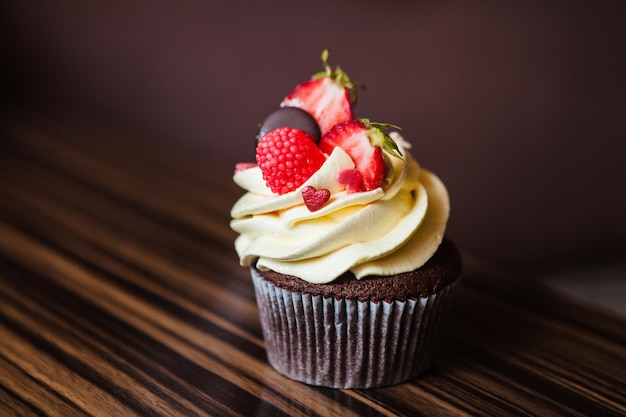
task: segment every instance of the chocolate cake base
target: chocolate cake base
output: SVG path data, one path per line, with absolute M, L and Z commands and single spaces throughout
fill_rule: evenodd
M 415 271 L 390 277 L 374 277 L 358 280 L 348 274 L 332 284 L 311 284 L 298 278 L 286 276 L 272 271 L 260 271 L 252 266 L 251 270 L 269 363 L 279 372 L 291 378 L 308 384 L 339 388 L 369 388 L 395 384 L 412 379 L 427 368 L 440 335 L 442 324 L 461 273 L 461 261 L 459 253 L 451 242 L 444 240 L 437 253 L 426 265 Z
M 396 300 L 414 299 L 418 297 L 426 297 L 436 293 L 457 279 L 461 275 L 462 265 L 460 253 L 454 244 L 448 239 L 444 238 L 436 253 L 425 265 L 416 270 L 391 276 L 372 276 L 357 280 L 351 272 L 347 272 L 335 280 L 327 284 L 315 284 L 290 275 L 286 275 L 273 271 L 257 271 L 262 277 L 287 290 L 326 297 L 343 298 L 377 302 L 383 300 L 389 302 Z

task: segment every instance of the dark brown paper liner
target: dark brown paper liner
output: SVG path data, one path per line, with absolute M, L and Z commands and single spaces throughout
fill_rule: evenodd
M 458 280 L 432 296 L 412 300 L 388 302 L 361 302 L 357 300 L 327 298 L 285 290 L 266 280 L 251 268 L 269 364 L 280 373 L 294 379 L 308 384 L 338 388 L 370 388 L 395 384 L 412 379 L 428 367 L 434 349 L 440 335 L 442 320 Z

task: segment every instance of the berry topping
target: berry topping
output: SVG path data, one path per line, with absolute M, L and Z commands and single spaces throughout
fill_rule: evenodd
M 382 129 L 395 126 L 370 122 L 366 119 L 346 121 L 335 126 L 323 136 L 319 144 L 320 149 L 329 155 L 337 145 L 342 148 L 351 157 L 362 177 L 362 181 L 359 187 L 361 191 L 369 191 L 381 186 L 385 175 L 385 163 L 382 152 L 384 150 L 395 157 L 401 157 L 397 145 Z M 354 179 L 343 178 L 348 192 L 354 192 L 357 187 L 352 183 Z M 350 189 L 346 183 L 350 181 Z
M 316 120 L 306 111 L 297 107 L 283 107 L 274 111 L 268 115 L 261 125 L 257 138 L 258 139 L 262 138 L 267 133 L 270 131 L 280 127 L 286 126 L 299 129 L 305 131 L 314 139 L 315 143 L 318 143 L 321 137 L 321 132 Z
M 363 191 L 362 188 L 363 176 L 358 169 L 346 169 L 338 173 L 336 178 L 339 183 L 345 186 L 348 193 L 353 193 Z
M 235 174 L 257 166 L 257 164 L 256 163 L 246 162 L 240 162 L 235 164 Z
M 302 189 L 302 194 L 304 202 L 309 211 L 313 212 L 319 210 L 329 199 L 331 194 L 328 189 L 321 189 L 317 190 L 311 186 L 307 186 Z
M 280 107 L 299 107 L 311 114 L 317 122 L 323 135 L 335 125 L 353 118 L 352 108 L 356 101 L 356 84 L 351 82 L 347 74 L 338 66 L 333 70 L 328 64 L 328 50 L 323 50 L 322 59 L 325 71 L 315 74 L 311 79 L 300 84 L 283 100 Z
M 325 156 L 317 146 L 309 134 L 299 129 L 288 127 L 280 127 L 265 134 L 257 144 L 256 153 L 256 158 L 267 186 L 275 193 L 284 194 L 294 190 L 300 186 L 318 170 L 325 161 Z

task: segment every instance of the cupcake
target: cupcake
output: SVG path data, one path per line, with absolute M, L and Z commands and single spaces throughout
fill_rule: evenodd
M 396 384 L 414 378 L 427 368 L 437 345 L 443 320 L 462 272 L 461 257 L 455 245 L 444 236 L 449 213 L 449 198 L 444 184 L 431 172 L 420 167 L 408 151 L 411 145 L 400 136 L 395 126 L 352 117 L 357 90 L 345 72 L 338 67 L 331 69 L 327 62 L 328 52 L 322 54 L 324 71 L 297 86 L 262 123 L 257 136 L 256 163 L 237 163 L 233 180 L 247 192 L 233 205 L 231 228 L 239 234 L 234 244 L 242 265 L 249 267 L 254 285 L 269 364 L 280 373 L 307 384 L 338 388 L 369 388 Z

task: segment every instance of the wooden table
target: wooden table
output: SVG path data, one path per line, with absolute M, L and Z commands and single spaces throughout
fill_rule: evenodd
M 419 379 L 397 386 L 367 390 L 336 390 L 306 386 L 277 374 L 266 362 L 254 293 L 247 270 L 239 266 L 233 248 L 234 233 L 229 229 L 229 209 L 241 191 L 231 183 L 231 171 L 220 171 L 190 158 L 163 151 L 113 130 L 85 125 L 28 120 L 4 122 L 0 155 L 0 416 L 54 415 L 65 416 L 100 415 L 104 416 L 303 415 L 342 416 L 407 415 L 534 415 L 584 416 L 626 415 L 626 320 L 568 300 L 536 284 L 466 256 L 466 275 L 460 286 L 439 353 L 431 369 Z

